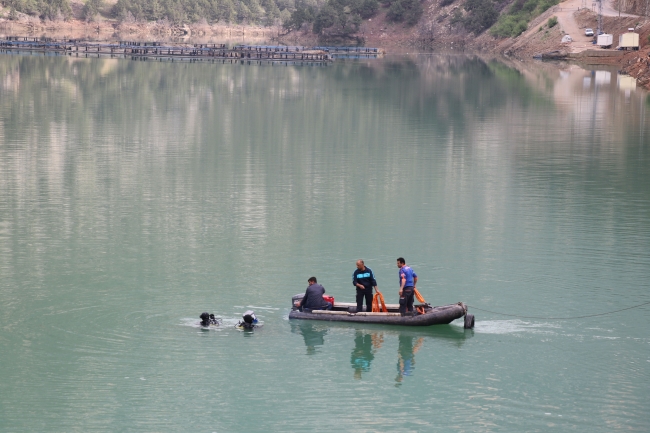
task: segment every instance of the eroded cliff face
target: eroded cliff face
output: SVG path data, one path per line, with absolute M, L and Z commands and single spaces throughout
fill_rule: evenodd
M 625 13 L 638 15 L 643 16 L 650 16 L 650 0 L 612 0 L 612 6 L 616 9 L 620 8 L 621 12 Z

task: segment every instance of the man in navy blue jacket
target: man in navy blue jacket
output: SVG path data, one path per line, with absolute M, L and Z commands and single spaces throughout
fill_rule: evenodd
M 356 263 L 357 268 L 353 274 L 353 285 L 357 288 L 356 292 L 357 312 L 361 312 L 363 308 L 363 300 L 366 299 L 366 309 L 368 312 L 372 311 L 373 288 L 377 291 L 377 283 L 373 272 L 370 268 L 366 267 L 363 260 L 359 259 Z

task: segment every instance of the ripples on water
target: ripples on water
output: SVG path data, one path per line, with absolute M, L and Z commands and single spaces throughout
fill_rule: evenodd
M 573 67 L 505 64 L 461 56 L 429 56 L 368 62 L 339 62 L 326 68 L 258 67 L 1 56 L 0 71 L 0 431 L 297 431 L 451 431 L 647 431 L 649 362 L 648 306 L 602 317 L 574 320 L 541 320 L 524 317 L 572 317 L 617 310 L 647 301 L 650 261 L 650 190 L 648 98 L 609 71 L 586 71 Z M 405 256 L 420 277 L 419 290 L 435 306 L 459 301 L 523 318 L 512 319 L 476 310 L 476 329 L 465 331 L 460 323 L 423 330 L 288 321 L 289 302 L 313 274 L 338 301 L 353 301 L 351 276 L 356 258 L 363 257 L 374 271 L 387 302 L 396 302 L 398 256 Z M 246 309 L 254 309 L 265 326 L 251 333 L 234 328 Z M 197 325 L 204 310 L 223 318 L 223 325 L 206 331 Z

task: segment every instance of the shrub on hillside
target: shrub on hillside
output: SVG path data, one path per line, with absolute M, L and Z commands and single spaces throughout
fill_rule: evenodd
M 379 8 L 379 2 L 376 0 L 364 0 L 358 5 L 357 11 L 361 17 L 361 18 L 366 19 L 373 17 L 378 12 Z
M 123 21 L 131 14 L 136 20 L 157 21 L 166 19 L 173 23 L 198 22 L 204 19 L 209 23 L 218 21 L 231 22 L 252 22 L 270 25 L 275 23 L 283 15 L 288 22 L 288 17 L 294 9 L 294 0 L 289 0 L 117 0 L 112 9 L 113 16 Z
M 310 24 L 314 22 L 317 12 L 315 8 L 311 5 L 307 5 L 303 2 L 301 2 L 296 4 L 296 8 L 291 14 L 288 20 L 283 23 L 283 27 L 288 30 L 297 30 L 301 29 L 304 24 Z
M 527 21 L 518 17 L 512 16 L 508 16 L 504 19 L 500 19 L 495 26 L 491 29 L 491 33 L 496 36 L 503 37 L 515 37 L 527 30 Z
M 558 20 L 557 17 L 553 16 L 554 17 L 549 18 L 547 22 L 548 27 L 551 28 L 558 24 Z
M 463 19 L 462 25 L 469 31 L 478 35 L 493 25 L 497 20 L 499 16 L 498 12 L 493 4 L 492 0 L 467 0 L 464 7 L 468 14 Z
M 69 0 L 7 0 L 3 2 L 5 7 L 13 9 L 17 12 L 21 12 L 26 14 L 39 16 L 41 19 L 58 20 L 62 18 L 65 19 L 69 19 L 72 15 L 72 11 Z
M 334 26 L 338 18 L 336 10 L 332 6 L 326 5 L 319 11 L 315 18 L 313 28 L 313 32 L 317 34 L 322 34 L 324 30 Z
M 462 25 L 463 21 L 463 15 L 459 8 L 454 9 L 454 10 L 450 19 L 450 24 L 453 26 L 460 24 Z
M 499 18 L 497 23 L 490 32 L 496 36 L 505 37 L 515 37 L 522 33 L 527 27 L 528 22 L 533 18 L 539 15 L 551 7 L 558 3 L 558 0 L 516 0 L 510 7 L 507 13 L 502 14 Z M 549 20 L 549 27 L 552 27 Z
M 418 22 L 423 13 L 423 9 L 419 0 L 395 0 L 390 5 L 387 17 L 390 21 L 397 22 L 405 22 L 407 25 L 412 26 Z
M 315 18 L 313 28 L 313 32 L 322 36 L 347 38 L 350 37 L 359 30 L 362 20 L 360 13 L 360 9 L 363 4 L 360 0 L 329 0 L 327 4 L 321 8 Z

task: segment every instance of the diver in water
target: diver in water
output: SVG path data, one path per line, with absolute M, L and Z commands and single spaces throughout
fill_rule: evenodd
M 243 315 L 243 321 L 240 321 L 236 326 L 243 329 L 247 330 L 251 330 L 259 327 L 262 325 L 258 325 L 258 320 L 252 310 L 247 310 Z
M 213 325 L 217 326 L 221 323 L 221 319 L 215 317 L 214 314 L 206 313 L 208 312 L 203 312 L 200 316 L 201 321 L 200 325 L 204 327 L 210 327 L 208 326 Z

